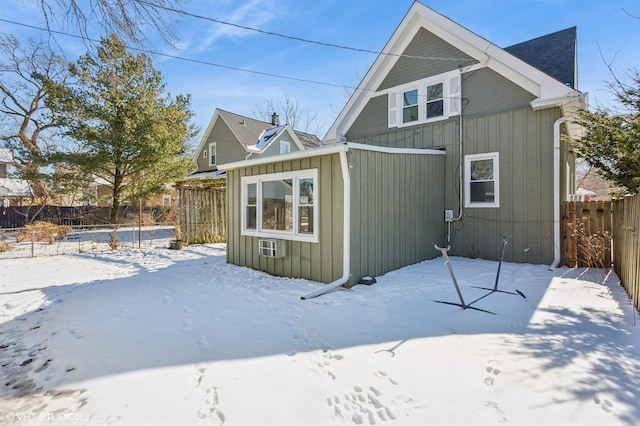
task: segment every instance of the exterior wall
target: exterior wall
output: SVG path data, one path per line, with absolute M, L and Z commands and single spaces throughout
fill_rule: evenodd
M 381 84 L 378 90 L 382 90 L 421 79 L 457 69 L 461 65 L 471 65 L 472 58 L 467 55 L 425 29 L 421 28 L 402 54 L 406 55 L 400 58 Z M 460 58 L 462 61 L 438 60 L 432 60 L 420 58 L 419 56 L 425 56 L 443 58 Z M 416 58 L 406 57 L 412 55 Z
M 434 247 L 435 243 L 441 244 L 444 233 L 443 211 L 444 207 L 444 191 L 445 155 L 393 154 L 360 150 L 351 150 L 349 156 L 351 175 L 351 262 L 352 284 L 364 276 L 378 276 L 398 268 L 436 257 L 439 253 Z
M 221 164 L 244 160 L 247 154 L 243 147 L 229 127 L 222 119 L 218 119 L 214 125 L 204 146 L 203 149 L 208 151 L 210 143 L 216 142 L 216 160 L 217 164 Z M 201 172 L 217 170 L 215 166 L 209 166 L 209 157 L 203 157 L 202 150 L 197 154 L 197 170 Z
M 499 259 L 501 235 L 511 234 L 505 255 L 505 261 L 551 264 L 553 256 L 553 123 L 561 114 L 559 108 L 534 112 L 529 105 L 523 105 L 519 109 L 467 118 L 463 122 L 463 155 L 500 151 L 500 208 L 466 208 L 462 221 L 453 224 L 451 237 L 452 255 L 490 259 Z M 379 146 L 417 148 L 443 148 L 447 151 L 444 180 L 441 184 L 445 193 L 445 208 L 454 210 L 456 217 L 459 209 L 459 157 L 458 153 L 459 123 L 457 118 L 439 122 L 399 129 L 391 129 L 376 135 L 357 135 L 356 130 L 362 129 L 354 124 L 348 133 L 348 141 Z M 561 181 L 566 181 L 574 173 L 568 148 L 563 144 L 561 156 Z M 434 224 L 443 225 L 443 209 L 438 209 Z M 569 190 L 563 186 L 561 196 L 564 200 Z M 442 238 L 438 244 L 445 244 L 446 239 Z
M 339 154 L 280 162 L 227 171 L 228 199 L 227 262 L 263 271 L 274 275 L 304 278 L 320 282 L 329 283 L 341 277 L 343 272 L 343 226 L 344 222 L 343 193 L 343 182 Z M 274 259 L 258 256 L 258 237 L 241 236 L 241 210 L 242 206 L 241 177 L 248 176 L 308 169 L 317 168 L 319 175 L 319 225 L 320 239 L 318 243 L 287 241 L 287 257 Z

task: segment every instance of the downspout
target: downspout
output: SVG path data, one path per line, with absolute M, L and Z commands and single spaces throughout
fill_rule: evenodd
M 343 193 L 344 204 L 343 233 L 343 273 L 340 278 L 328 284 L 322 286 L 318 289 L 301 297 L 302 301 L 319 296 L 347 283 L 349 280 L 351 272 L 350 269 L 350 214 L 351 210 L 350 206 L 351 196 L 350 175 L 348 170 L 347 149 L 339 152 L 342 174 L 344 188 Z
M 464 100 L 462 95 L 463 93 L 462 69 L 463 68 L 459 67 L 459 80 L 460 78 L 459 87 L 460 106 L 459 119 L 459 188 L 459 212 L 458 217 L 455 218 L 454 221 L 458 221 L 462 219 L 463 213 L 464 184 L 463 179 L 463 110 L 463 104 Z
M 554 236 L 554 257 L 553 262 L 549 265 L 549 269 L 553 269 L 558 267 L 561 261 L 561 251 L 560 218 L 560 196 L 561 192 L 560 171 L 560 151 L 561 144 L 560 125 L 573 117 L 573 115 L 566 115 L 554 121 L 553 128 L 553 167 L 554 171 L 553 196 L 553 207 L 554 215 L 553 222 L 554 228 L 553 232 Z
M 447 222 L 447 243 L 450 244 L 451 240 L 451 223 L 462 219 L 463 215 L 464 192 L 463 171 L 463 105 L 462 88 L 463 84 L 462 79 L 462 68 L 459 66 L 459 96 L 460 100 L 459 123 L 459 159 L 458 163 L 459 177 L 459 209 L 458 216 Z

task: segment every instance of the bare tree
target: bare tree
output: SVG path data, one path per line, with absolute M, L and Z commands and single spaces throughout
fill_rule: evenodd
M 267 98 L 262 105 L 256 105 L 253 114 L 254 118 L 265 121 L 270 121 L 273 113 L 277 113 L 281 124 L 288 124 L 294 129 L 303 132 L 317 135 L 322 130 L 322 124 L 318 124 L 318 114 L 309 110 L 308 108 L 302 108 L 297 99 L 293 97 L 289 94 L 285 94 L 283 98 L 279 99 L 272 97 Z
M 47 198 L 47 183 L 48 175 L 42 170 L 47 164 L 47 157 L 52 147 L 52 131 L 55 126 L 56 113 L 45 106 L 45 98 L 44 79 L 64 82 L 70 75 L 66 61 L 51 51 L 45 43 L 31 40 L 25 47 L 12 35 L 0 34 L 0 127 L 0 143 L 11 150 L 15 159 L 15 166 L 20 177 L 31 181 L 36 196 Z
M 83 38 L 90 39 L 89 28 L 97 22 L 101 25 L 107 34 L 116 33 L 124 40 L 138 44 L 148 41 L 150 32 L 154 31 L 165 41 L 170 43 L 176 38 L 171 29 L 173 21 L 171 9 L 177 9 L 188 0 L 36 0 L 49 28 L 56 22 L 66 28 L 73 27 L 77 28 Z

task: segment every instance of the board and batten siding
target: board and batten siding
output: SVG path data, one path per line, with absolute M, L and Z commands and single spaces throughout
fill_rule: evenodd
M 440 243 L 444 234 L 444 224 L 442 217 L 444 206 L 444 192 L 445 155 L 436 155 L 386 153 L 364 150 L 350 150 L 349 157 L 351 176 L 351 267 L 352 281 L 356 281 L 365 276 L 378 276 L 390 271 L 428 259 L 434 258 L 440 253 L 434 249 L 434 243 Z
M 494 152 L 500 152 L 500 208 L 465 208 L 462 220 L 453 224 L 451 236 L 451 255 L 498 260 L 500 253 L 501 235 L 512 235 L 507 245 L 505 256 L 506 261 L 541 264 L 551 263 L 554 257 L 553 220 L 553 123 L 561 114 L 558 108 L 535 111 L 529 105 L 519 109 L 477 116 L 463 119 L 463 155 Z M 359 136 L 350 132 L 350 142 L 389 147 L 428 148 L 442 148 L 446 150 L 445 171 L 441 184 L 445 195 L 444 209 L 451 209 L 458 215 L 460 190 L 459 179 L 459 119 L 450 120 L 398 129 L 392 129 L 380 134 Z M 569 173 L 574 173 L 570 160 L 572 155 L 564 141 L 561 145 L 561 181 L 565 181 Z M 443 222 L 444 211 L 440 210 L 434 216 L 438 226 Z M 566 199 L 568 189 L 562 188 L 561 199 Z
M 496 261 L 500 256 L 501 235 L 510 235 L 504 260 L 524 263 L 549 264 L 554 260 L 553 207 L 553 185 L 554 181 L 553 158 L 553 122 L 561 116 L 558 108 L 535 111 L 529 108 L 464 119 L 463 151 L 465 155 L 474 153 L 499 152 L 500 208 L 464 208 L 463 228 L 452 233 L 452 254 L 468 257 L 479 257 Z M 566 178 L 566 173 L 572 169 L 569 165 L 569 150 L 564 141 L 561 146 L 561 182 Z M 457 205 L 456 201 L 448 196 L 447 205 Z M 562 200 L 567 197 L 564 188 L 560 195 Z M 448 173 L 448 179 L 455 178 Z
M 343 236 L 344 214 L 343 197 L 344 189 L 339 154 L 332 154 L 320 156 L 266 164 L 242 168 L 227 171 L 228 213 L 227 262 L 266 272 L 273 275 L 307 279 L 320 282 L 329 283 L 341 277 L 343 272 Z M 301 170 L 318 169 L 319 191 L 319 243 L 293 241 L 286 241 L 287 256 L 283 258 L 269 258 L 258 255 L 258 237 L 241 235 L 241 222 L 242 196 L 241 177 Z

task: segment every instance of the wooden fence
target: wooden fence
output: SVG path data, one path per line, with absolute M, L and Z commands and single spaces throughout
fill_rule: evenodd
M 635 307 L 640 310 L 640 193 L 620 200 L 616 200 L 612 202 L 613 206 L 614 228 L 613 234 L 614 246 L 614 270 L 622 282 L 622 284 L 633 301 Z
M 180 184 L 176 188 L 177 201 L 176 202 L 179 227 L 176 231 L 176 238 L 180 238 L 185 242 L 194 244 L 201 243 L 226 242 L 226 188 L 224 179 L 215 181 L 187 183 Z
M 587 267 L 610 268 L 612 263 L 612 238 L 613 234 L 612 207 L 610 202 L 589 202 L 569 201 L 562 203 L 561 217 L 562 221 L 562 248 L 561 252 L 562 264 L 571 267 Z

